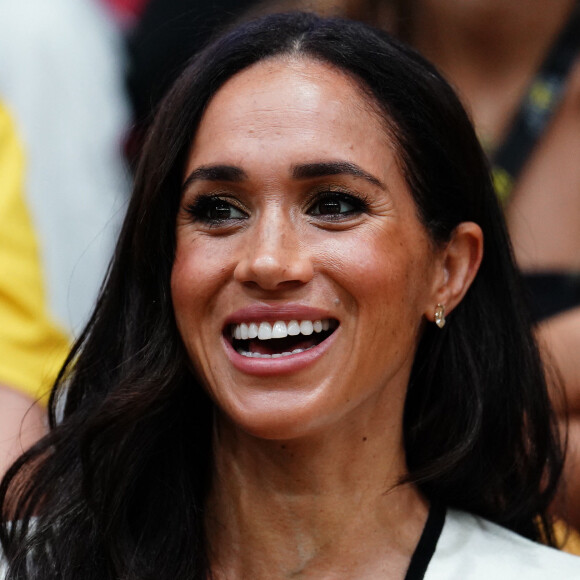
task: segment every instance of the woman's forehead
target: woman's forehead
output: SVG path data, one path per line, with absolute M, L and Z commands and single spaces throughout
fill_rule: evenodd
M 376 146 L 392 148 L 384 117 L 377 112 L 378 107 L 349 75 L 326 63 L 309 58 L 292 56 L 264 60 L 240 72 L 227 81 L 209 103 L 199 125 L 192 147 L 192 155 L 213 154 L 214 150 L 224 153 L 240 141 L 254 144 L 261 140 L 265 146 L 284 146 L 285 139 L 291 145 L 301 141 L 303 147 L 314 146 L 339 152 L 342 146 L 345 154 L 349 151 L 360 153 L 369 142 Z

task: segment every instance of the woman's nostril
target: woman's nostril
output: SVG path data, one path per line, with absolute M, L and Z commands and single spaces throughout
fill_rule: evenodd
M 281 260 L 277 255 L 265 255 L 249 257 L 240 261 L 234 271 L 234 276 L 236 280 L 242 283 L 258 286 L 270 290 L 307 283 L 313 276 L 313 267 L 309 257 L 296 257 L 292 260 L 286 259 Z

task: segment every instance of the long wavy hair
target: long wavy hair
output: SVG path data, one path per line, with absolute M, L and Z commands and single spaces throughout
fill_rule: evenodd
M 486 162 L 468 118 L 452 90 L 431 65 L 411 49 L 363 24 L 300 13 L 267 16 L 232 28 L 192 60 L 160 106 L 137 170 L 134 192 L 115 253 L 93 315 L 58 378 L 49 403 L 50 433 L 15 463 L 1 484 L 2 520 L 1 541 L 10 566 L 9 579 L 206 579 L 209 571 L 204 531 L 204 504 L 210 482 L 212 406 L 197 377 L 193 375 L 175 323 L 170 295 L 170 276 L 175 248 L 175 225 L 185 161 L 202 114 L 214 94 L 230 77 L 259 61 L 287 54 L 326 62 L 351 76 L 381 112 L 396 144 L 400 163 L 423 223 L 435 243 L 444 243 L 461 221 L 475 221 L 485 235 L 484 259 L 472 286 L 442 331 L 429 324 L 421 339 L 409 384 L 404 417 L 404 437 L 409 476 L 429 500 L 478 514 L 533 539 L 550 529 L 547 510 L 560 475 L 562 459 L 539 355 L 533 339 L 500 208 L 495 200 Z

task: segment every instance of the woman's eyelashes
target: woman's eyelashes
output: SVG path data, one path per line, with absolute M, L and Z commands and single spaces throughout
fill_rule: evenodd
M 238 200 L 220 195 L 213 194 L 209 195 L 200 195 L 184 208 L 192 217 L 194 222 L 199 222 L 214 227 L 233 225 L 249 218 L 251 213 Z M 360 214 L 368 210 L 368 204 L 365 199 L 354 195 L 335 191 L 324 191 L 314 194 L 308 202 L 305 210 L 306 214 L 318 220 L 329 221 L 341 221 Z
M 363 198 L 342 192 L 332 191 L 325 191 L 317 194 L 310 204 L 307 210 L 307 214 L 314 216 L 320 219 L 334 221 L 346 219 L 364 212 L 368 209 L 368 204 Z
M 194 200 L 193 203 L 189 204 L 186 209 L 196 222 L 200 222 L 205 223 L 211 226 L 217 226 L 236 221 L 247 219 L 249 216 L 247 212 L 231 200 L 217 195 L 203 195 Z

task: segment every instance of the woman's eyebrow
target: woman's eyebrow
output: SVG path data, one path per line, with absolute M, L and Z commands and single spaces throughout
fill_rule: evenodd
M 292 169 L 292 177 L 296 179 L 308 179 L 327 176 L 338 175 L 349 175 L 364 179 L 386 191 L 386 186 L 377 178 L 364 170 L 354 163 L 343 161 L 326 161 L 324 162 L 319 162 L 295 165 Z M 222 164 L 215 165 L 201 166 L 190 173 L 184 182 L 182 188 L 185 189 L 194 182 L 199 180 L 233 182 L 239 182 L 248 178 L 246 172 L 239 167 Z
M 386 191 L 386 186 L 377 178 L 364 170 L 354 163 L 343 161 L 329 161 L 327 162 L 320 162 L 296 165 L 292 168 L 292 176 L 297 179 L 308 179 L 312 178 L 344 174 L 362 178 Z
M 200 166 L 188 175 L 183 184 L 182 189 L 186 189 L 192 183 L 199 180 L 233 182 L 239 182 L 247 178 L 247 175 L 241 168 L 234 166 L 220 164 L 218 165 Z

